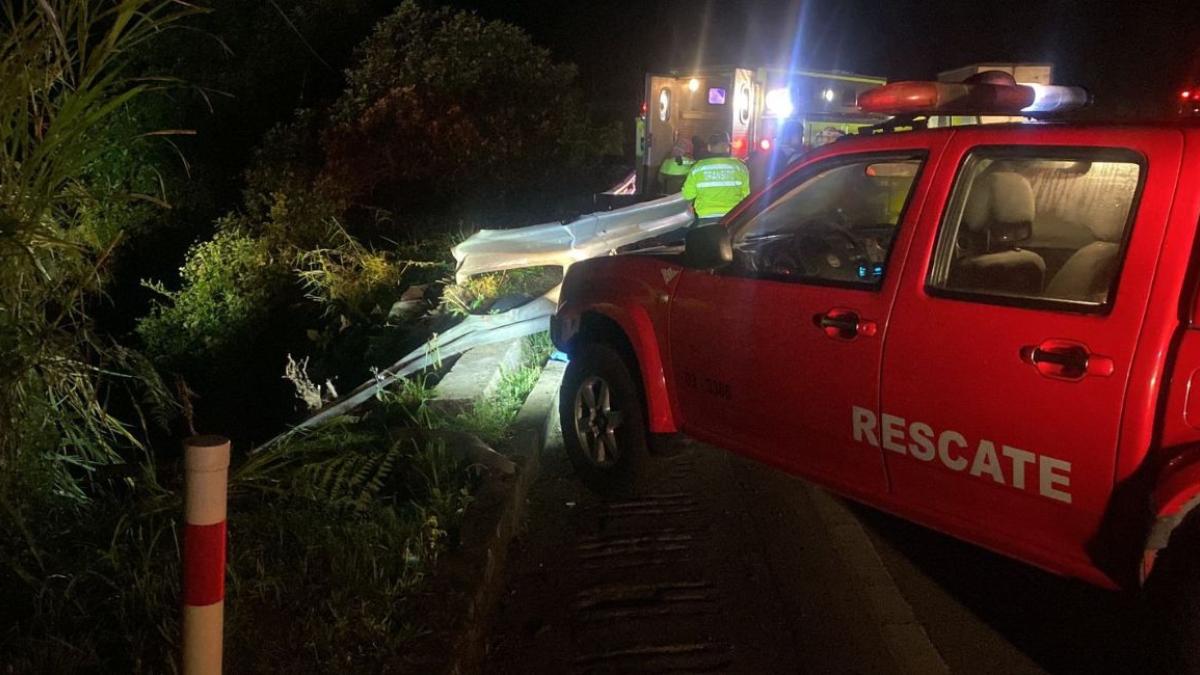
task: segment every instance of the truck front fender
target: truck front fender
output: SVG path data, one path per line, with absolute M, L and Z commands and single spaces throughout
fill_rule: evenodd
M 612 303 L 598 303 L 576 308 L 565 302 L 559 309 L 552 323 L 552 336 L 557 347 L 570 354 L 573 347 L 584 341 L 598 340 L 612 344 L 628 357 L 641 376 L 649 429 L 653 433 L 673 433 L 678 431 L 668 390 L 662 356 L 656 338 L 656 325 L 642 306 L 627 307 Z

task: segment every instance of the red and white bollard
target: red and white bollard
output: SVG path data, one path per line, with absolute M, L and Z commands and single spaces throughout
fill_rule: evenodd
M 224 588 L 226 548 L 227 481 L 230 456 L 230 440 L 217 436 L 195 436 L 184 441 L 185 461 L 185 520 L 183 570 L 183 674 L 188 675 L 217 675 L 222 671 Z

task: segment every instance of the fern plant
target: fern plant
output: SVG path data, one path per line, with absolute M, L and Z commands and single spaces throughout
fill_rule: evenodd
M 343 506 L 360 511 L 365 510 L 383 490 L 386 482 L 405 453 L 398 443 L 397 444 L 383 450 L 361 451 L 351 451 L 331 456 L 322 460 L 301 466 L 293 478 L 294 493 L 335 506 Z

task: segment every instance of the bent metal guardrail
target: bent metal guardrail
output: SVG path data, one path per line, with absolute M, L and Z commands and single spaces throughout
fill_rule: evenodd
M 556 309 L 556 303 L 550 296 L 558 292 L 555 288 L 548 294 L 506 312 L 490 315 L 472 315 L 445 332 L 434 337 L 387 368 L 376 373 L 373 378 L 363 383 L 346 395 L 324 407 L 303 421 L 252 450 L 251 454 L 260 452 L 302 430 L 315 427 L 328 420 L 344 414 L 358 407 L 398 380 L 430 366 L 447 357 L 457 355 L 478 346 L 527 336 L 548 330 L 550 317 Z
M 562 267 L 565 272 L 574 262 L 608 254 L 624 246 L 646 240 L 688 226 L 694 218 L 690 203 L 679 194 L 616 209 L 584 215 L 568 223 L 548 223 L 506 230 L 482 230 L 450 249 L 457 262 L 456 279 L 460 283 L 477 274 L 529 267 L 548 266 Z
M 565 270 L 579 260 L 611 254 L 621 247 L 649 239 L 688 226 L 694 219 L 690 203 L 677 194 L 615 210 L 584 215 L 569 224 L 549 223 L 508 230 L 482 230 L 453 248 L 452 253 L 457 262 L 456 277 L 460 283 L 473 275 L 525 267 L 560 266 Z M 257 453 L 299 432 L 351 411 L 376 395 L 379 390 L 446 357 L 457 355 L 477 346 L 518 338 L 548 330 L 550 317 L 557 307 L 557 286 L 543 296 L 509 311 L 492 315 L 473 315 L 444 333 L 437 335 L 346 395 L 331 403 L 297 425 L 251 451 Z

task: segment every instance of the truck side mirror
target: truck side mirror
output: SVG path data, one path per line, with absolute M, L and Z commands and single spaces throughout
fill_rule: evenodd
M 710 225 L 691 229 L 687 232 L 685 244 L 684 259 L 688 267 L 703 269 L 714 269 L 723 267 L 731 263 L 733 258 L 731 239 L 729 233 L 722 225 Z

